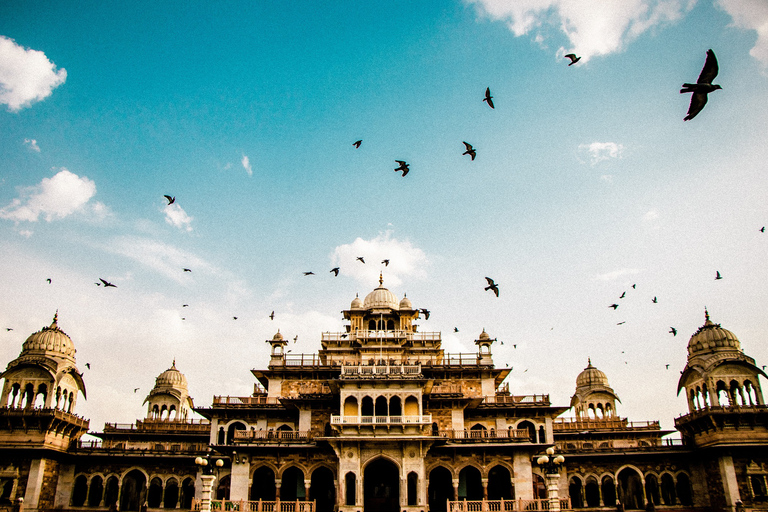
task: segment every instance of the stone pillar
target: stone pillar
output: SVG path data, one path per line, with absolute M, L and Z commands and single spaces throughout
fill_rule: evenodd
M 458 479 L 454 479 L 452 480 L 453 490 L 453 501 L 458 501 L 459 497 L 458 498 L 459 481 Z
M 22 511 L 31 510 L 36 510 L 38 507 L 40 495 L 43 484 L 43 479 L 46 463 L 46 459 L 33 459 L 30 465 L 30 469 L 22 507 Z
M 486 500 L 488 499 L 488 478 L 481 478 L 481 482 L 483 489 L 483 499 Z
M 208 475 L 204 474 L 200 476 L 201 480 L 201 489 L 200 512 L 211 512 L 211 501 L 212 489 L 213 483 L 216 477 L 213 475 Z
M 520 452 L 514 454 L 513 463 L 513 468 L 515 495 L 517 499 L 529 500 L 534 499 L 533 484 L 533 474 L 531 460 L 528 454 L 524 452 Z
M 723 490 L 724 496 L 728 510 L 735 511 L 736 502 L 741 500 L 733 460 L 731 455 L 725 455 L 719 458 L 718 462 L 721 478 L 723 485 Z
M 547 496 L 549 504 L 549 512 L 560 512 L 559 489 L 559 474 L 546 474 L 547 490 Z
M 250 482 L 249 473 L 250 475 L 250 466 L 246 456 L 237 454 L 232 458 L 235 459 L 240 458 L 241 462 L 236 462 L 233 460 L 231 468 L 230 485 L 230 500 L 234 501 L 245 500 L 249 500 L 248 490 Z

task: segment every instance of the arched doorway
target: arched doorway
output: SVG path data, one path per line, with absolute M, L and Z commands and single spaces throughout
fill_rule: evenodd
M 506 467 L 499 465 L 492 467 L 489 472 L 488 479 L 488 500 L 495 500 L 506 499 L 504 500 L 514 499 L 514 489 L 511 482 L 511 476 L 509 471 Z
M 386 459 L 380 458 L 368 464 L 365 469 L 363 482 L 364 486 L 364 508 L 366 512 L 398 512 L 400 499 L 400 485 L 399 472 L 397 466 L 392 462 Z
M 254 471 L 251 488 L 250 499 L 253 501 L 263 500 L 264 501 L 274 501 L 276 496 L 275 475 L 272 469 L 266 466 L 261 466 Z
M 280 493 L 281 500 L 289 501 L 302 500 L 306 499 L 304 481 L 304 474 L 302 470 L 294 466 L 288 468 L 282 473 L 281 482 L 281 489 Z
M 146 501 L 147 489 L 145 476 L 140 470 L 132 470 L 124 477 L 120 489 L 120 501 L 119 510 L 124 512 L 131 511 L 139 511 L 141 506 Z
M 618 475 L 619 497 L 620 501 L 624 506 L 625 510 L 636 509 L 643 509 L 645 505 L 643 497 L 643 486 L 638 472 L 630 468 L 624 468 Z
M 546 484 L 544 479 L 541 475 L 534 473 L 532 485 L 533 485 L 533 493 L 534 499 L 547 499 L 547 491 Z
M 429 510 L 432 512 L 446 512 L 446 506 L 447 500 L 454 500 L 453 494 L 452 477 L 451 473 L 446 467 L 438 466 L 433 469 L 429 474 L 428 494 Z
M 216 486 L 215 496 L 217 500 L 229 500 L 230 496 L 230 492 L 231 480 L 230 475 L 225 475 L 219 480 L 214 482 Z M 173 508 L 167 506 L 164 508 Z
M 312 472 L 310 484 L 310 499 L 316 501 L 316 508 L 317 512 L 333 512 L 336 500 L 335 491 L 334 476 L 331 470 L 325 467 L 321 467 Z
M 581 480 L 576 477 L 572 477 L 569 482 L 569 495 L 572 507 L 573 508 L 583 508 L 582 491 L 582 484 Z
M 163 508 L 171 509 L 175 509 L 179 498 L 179 486 L 178 482 L 175 478 L 171 478 L 166 482 L 163 500 Z
M 480 471 L 473 466 L 467 466 L 459 472 L 459 483 L 458 496 L 459 500 L 483 500 L 483 489 Z

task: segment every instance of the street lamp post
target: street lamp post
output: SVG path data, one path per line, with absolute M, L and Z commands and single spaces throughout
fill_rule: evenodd
M 545 472 L 547 483 L 547 497 L 549 504 L 549 512 L 560 512 L 560 503 L 558 491 L 559 487 L 558 482 L 560 477 L 559 472 L 560 466 L 564 463 L 565 459 L 562 455 L 553 456 L 555 452 L 555 447 L 550 447 L 546 449 L 546 454 L 541 456 L 537 459 L 537 463 Z
M 210 453 L 204 457 L 197 456 L 194 463 L 201 467 L 202 472 L 201 477 L 202 486 L 201 495 L 201 500 L 200 512 L 211 512 L 211 499 L 213 482 L 216 478 L 214 470 L 218 473 L 218 469 L 224 465 L 224 461 L 220 458 L 213 462 Z

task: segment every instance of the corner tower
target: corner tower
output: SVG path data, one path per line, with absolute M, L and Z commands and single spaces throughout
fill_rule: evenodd
M 616 402 L 620 402 L 619 397 L 609 385 L 606 374 L 593 366 L 589 358 L 588 365 L 577 377 L 575 394 L 572 396 L 570 406 L 574 408 L 576 416 L 581 419 L 612 418 L 616 416 Z

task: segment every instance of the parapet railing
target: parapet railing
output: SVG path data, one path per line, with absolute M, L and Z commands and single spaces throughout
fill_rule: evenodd
M 418 377 L 422 374 L 420 365 L 390 365 L 358 365 L 342 366 L 341 378 L 378 377 L 392 376 L 405 377 Z
M 121 423 L 105 423 L 104 432 L 121 431 L 161 431 L 166 432 L 170 431 L 177 432 L 204 432 L 210 429 L 210 421 L 206 419 L 172 420 L 148 419 L 143 420 L 137 420 L 135 424 Z
M 358 356 L 325 354 L 321 355 L 315 354 L 283 354 L 281 358 L 271 362 L 269 366 L 310 367 L 318 368 L 323 367 L 338 367 L 364 365 L 418 365 L 432 367 L 473 366 L 480 365 L 481 356 L 477 353 L 442 353 L 432 356 L 423 355 L 406 358 L 386 360 L 381 360 L 373 357 L 363 360 Z
M 429 413 L 428 415 L 411 415 L 389 416 L 359 416 L 331 415 L 331 425 L 379 425 L 383 426 L 388 425 L 423 425 L 432 423 L 432 417 Z
M 535 394 L 533 395 L 502 395 L 488 396 L 484 397 L 483 404 L 504 404 L 527 405 L 534 405 L 549 406 L 551 403 L 548 394 L 539 395 Z
M 278 499 L 274 501 L 251 501 L 241 500 L 237 501 L 223 500 L 210 500 L 210 509 L 212 512 L 225 511 L 250 512 L 316 512 L 316 505 L 315 501 L 282 501 Z M 202 500 L 193 499 L 191 510 L 196 511 L 202 510 Z
M 617 430 L 628 430 L 632 429 L 639 430 L 660 430 L 660 425 L 659 421 L 636 421 L 630 422 L 625 418 L 610 418 L 594 419 L 572 418 L 558 418 L 553 421 L 553 427 L 555 431 L 578 430 L 608 429 Z
M 237 397 L 231 396 L 213 396 L 213 406 L 224 406 L 222 405 L 237 407 L 249 407 L 263 405 L 280 405 L 281 403 L 278 397 L 258 396 Z
M 302 443 L 311 442 L 315 435 L 315 431 L 295 431 L 273 430 L 266 431 L 262 430 L 235 430 L 233 439 L 235 443 L 268 443 L 297 442 Z
M 528 500 L 524 499 L 508 500 L 463 500 L 455 501 L 447 500 L 447 512 L 481 512 L 530 511 L 544 511 L 550 509 L 550 503 L 549 499 L 534 499 Z M 559 498 L 560 510 L 571 510 L 570 498 Z
M 352 339 L 363 340 L 374 340 L 378 339 L 387 340 L 405 339 L 415 341 L 441 341 L 441 332 L 417 332 L 401 330 L 358 330 L 354 333 L 338 332 L 328 332 L 322 333 L 321 341 L 325 342 L 332 341 L 340 341 Z
M 477 430 L 443 430 L 435 431 L 438 437 L 441 437 L 462 442 L 478 442 L 495 441 L 510 442 L 508 441 L 520 442 L 531 441 L 531 436 L 528 429 L 486 430 L 479 429 Z

